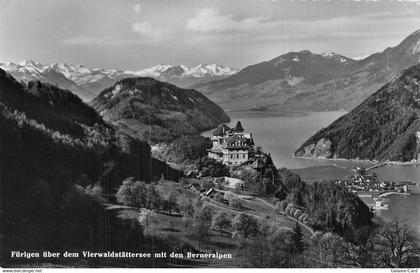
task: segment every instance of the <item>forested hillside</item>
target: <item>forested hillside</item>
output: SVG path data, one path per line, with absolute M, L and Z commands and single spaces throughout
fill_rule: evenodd
M 420 64 L 406 70 L 372 95 L 352 111 L 341 117 L 326 128 L 322 129 L 308 140 L 295 152 L 295 156 L 331 158 L 362 159 L 376 160 L 409 161 L 418 158 L 420 150 L 419 142 L 420 122 Z
M 150 157 L 150 145 L 118 132 L 104 122 L 97 113 L 69 91 L 61 90 L 53 86 L 37 82 L 30 82 L 26 87 L 0 69 L 0 137 L 1 157 L 0 210 L 1 216 L 0 237 L 2 266 L 9 264 L 10 251 L 18 249 L 30 251 L 87 249 L 139 249 L 146 247 L 147 239 L 142 234 L 141 228 L 122 222 L 106 211 L 96 197 L 91 196 L 84 190 L 95 183 L 105 194 L 114 192 L 116 187 L 127 177 L 132 176 L 147 182 L 162 175 L 169 179 L 177 180 L 180 174 L 163 163 Z M 63 263 L 76 263 L 75 259 Z M 17 262 L 28 262 L 24 259 Z

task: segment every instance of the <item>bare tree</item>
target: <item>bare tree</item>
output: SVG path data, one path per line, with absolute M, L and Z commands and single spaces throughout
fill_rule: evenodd
M 157 218 L 157 214 L 154 212 L 148 209 L 142 208 L 139 213 L 138 222 L 141 224 L 147 229 L 151 223 L 155 223 L 158 221 Z
M 403 268 L 420 266 L 416 263 L 418 263 L 419 248 L 418 239 L 414 231 L 408 226 L 395 219 L 393 222 L 385 225 L 379 229 L 375 237 L 375 252 L 376 261 L 380 267 Z

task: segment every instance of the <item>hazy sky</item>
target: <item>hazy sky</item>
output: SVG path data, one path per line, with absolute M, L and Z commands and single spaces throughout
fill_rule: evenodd
M 388 1 L 311 1 L 213 0 L 0 0 L 0 62 L 10 61 L 15 62 L 29 59 L 45 63 L 64 62 L 95 67 L 130 69 L 139 69 L 152 66 L 160 63 L 194 65 L 200 63 L 215 63 L 242 68 L 247 65 L 270 59 L 290 51 L 310 50 L 317 53 L 328 51 L 336 52 L 351 57 L 364 56 L 384 49 L 389 46 L 394 46 L 411 33 L 420 28 L 420 3 L 412 1 L 408 2 Z

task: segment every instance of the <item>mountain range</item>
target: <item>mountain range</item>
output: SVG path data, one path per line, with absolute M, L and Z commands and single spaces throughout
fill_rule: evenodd
M 70 90 L 86 101 L 90 101 L 104 89 L 127 77 L 152 77 L 158 80 L 175 84 L 180 87 L 197 89 L 223 108 L 233 110 L 274 110 L 280 108 L 284 110 L 336 110 L 340 109 L 351 110 L 374 92 L 404 69 L 420 63 L 420 30 L 410 35 L 395 47 L 388 47 L 383 51 L 363 58 L 353 59 L 333 52 L 317 54 L 307 50 L 296 52 L 290 52 L 270 60 L 245 67 L 241 70 L 214 64 L 189 67 L 182 65 L 160 65 L 137 71 L 125 71 L 114 69 L 91 69 L 80 65 L 60 64 L 46 65 L 30 61 L 19 63 L 1 63 L 0 67 L 7 71 L 17 79 L 25 82 L 36 79 L 54 84 L 61 88 Z
M 404 69 L 414 65 L 420 63 L 420 30 L 413 33 L 396 46 L 387 48 L 382 52 L 373 54 L 360 60 L 351 59 L 335 53 L 328 53 L 316 54 L 309 51 L 292 52 L 282 55 L 271 60 L 246 67 L 236 74 L 221 80 L 196 84 L 191 87 L 202 92 L 225 109 L 274 109 L 278 108 L 287 109 L 322 110 L 352 109 Z
M 318 132 L 297 149 L 294 156 L 317 158 L 338 158 L 389 161 L 408 161 L 420 159 L 420 65 L 416 65 L 403 71 L 396 77 L 373 94 L 350 112 L 336 120 L 332 124 Z
M 9 73 L 18 80 L 26 83 L 31 80 L 37 80 L 49 83 L 57 86 L 63 89 L 68 89 L 77 95 L 85 101 L 89 101 L 98 95 L 100 91 L 114 84 L 119 80 L 130 77 L 153 77 L 157 79 L 175 84 L 182 87 L 197 83 L 202 83 L 226 77 L 237 73 L 238 69 L 214 64 L 201 64 L 193 67 L 189 67 L 182 65 L 159 65 L 149 68 L 137 71 L 126 71 L 114 69 L 90 68 L 80 65 L 75 65 L 63 63 L 57 63 L 48 65 L 32 61 L 25 61 L 18 63 L 0 63 L 0 67 Z

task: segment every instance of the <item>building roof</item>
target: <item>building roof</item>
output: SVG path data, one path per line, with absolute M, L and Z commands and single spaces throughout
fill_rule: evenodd
M 228 177 L 225 176 L 224 179 L 224 186 L 227 187 L 231 188 L 235 188 L 237 184 L 244 184 L 244 181 L 240 179 L 236 178 Z
M 223 152 L 222 149 L 214 148 L 210 149 L 207 149 L 208 152 L 211 153 L 220 155 L 224 153 Z
M 207 196 L 209 196 L 212 192 L 213 194 L 214 189 L 212 188 L 211 188 L 204 194 Z
M 211 134 L 214 136 L 223 136 L 228 132 L 232 130 L 232 129 L 225 124 L 222 124 L 213 131 L 212 132 Z
M 224 144 L 223 146 L 224 148 L 233 149 L 238 149 L 249 148 L 250 146 L 250 140 L 245 137 L 242 135 L 235 134 L 227 139 Z M 241 143 L 239 144 L 241 145 L 237 145 L 237 142 Z
M 236 125 L 233 130 L 235 131 L 233 132 L 240 132 L 240 133 L 244 132 L 244 128 L 242 126 L 240 121 L 237 121 Z
M 263 168 L 263 160 L 261 158 L 257 158 L 251 165 L 251 167 L 255 169 L 259 169 Z

